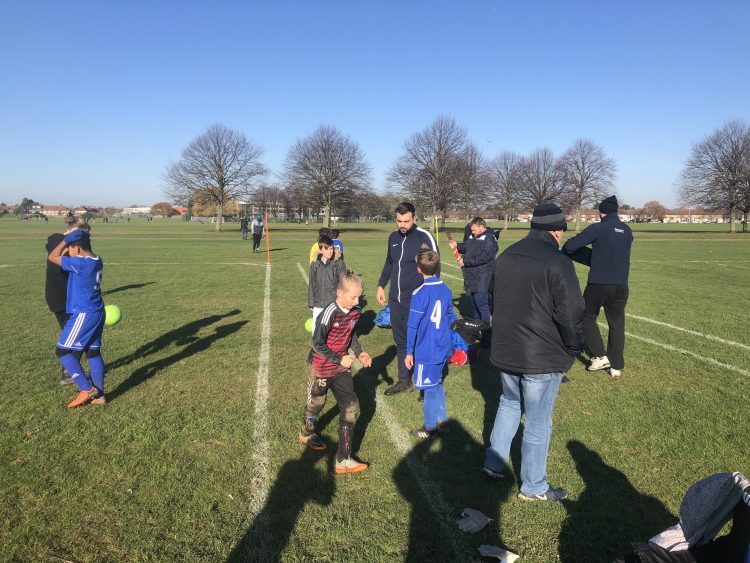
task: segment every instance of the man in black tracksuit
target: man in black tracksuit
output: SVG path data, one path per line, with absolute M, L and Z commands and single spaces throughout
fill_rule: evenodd
M 572 257 L 575 261 L 590 266 L 587 286 L 584 292 L 585 308 L 583 327 L 586 345 L 592 357 L 588 370 L 610 369 L 610 376 L 619 377 L 624 366 L 625 320 L 625 308 L 629 293 L 628 282 L 630 255 L 633 237 L 630 228 L 619 219 L 618 212 L 619 206 L 615 196 L 610 196 L 602 201 L 599 207 L 601 222 L 593 224 L 564 244 L 563 251 Z M 607 348 L 605 349 L 597 323 L 597 318 L 603 306 L 609 327 Z
M 385 286 L 390 282 L 389 296 L 387 301 L 390 307 L 393 337 L 397 347 L 398 381 L 384 392 L 387 396 L 411 389 L 411 376 L 404 363 L 406 352 L 407 323 L 412 292 L 423 283 L 423 276 L 417 271 L 416 256 L 421 249 L 426 248 L 440 253 L 433 237 L 427 230 L 417 227 L 415 221 L 415 207 L 410 203 L 404 202 L 395 207 L 397 229 L 389 235 L 387 254 L 376 292 L 377 301 L 382 305 L 386 305 Z

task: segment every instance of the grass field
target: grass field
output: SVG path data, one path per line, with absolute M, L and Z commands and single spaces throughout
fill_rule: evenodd
M 489 483 L 478 473 L 500 392 L 497 374 L 484 356 L 477 364 L 451 369 L 446 385 L 452 432 L 431 442 L 416 442 L 406 432 L 422 422 L 415 392 L 386 398 L 381 393 L 396 370 L 391 333 L 373 326 L 375 284 L 383 262 L 388 225 L 342 225 L 348 267 L 364 275 L 366 304 L 361 329 L 362 347 L 376 358 L 373 367 L 354 373 L 361 411 L 354 447 L 371 468 L 360 475 L 333 476 L 334 446 L 324 456 L 305 449 L 296 440 L 306 394 L 304 368 L 310 335 L 302 327 L 308 315 L 303 274 L 316 227 L 273 224 L 269 300 L 265 302 L 266 254 L 253 254 L 234 224 L 218 235 L 207 225 L 163 221 L 93 225 L 93 249 L 104 258 L 104 302 L 120 305 L 125 320 L 106 330 L 102 354 L 107 364 L 108 407 L 65 408 L 75 391 L 59 384 L 53 347 L 59 331 L 44 301 L 45 237 L 59 225 L 0 220 L 0 307 L 3 375 L 0 381 L 0 559 L 13 561 L 226 560 L 277 561 L 469 561 L 480 544 L 505 545 L 528 561 L 609 561 L 633 540 L 643 540 L 674 523 L 683 492 L 694 481 L 717 471 L 748 471 L 750 333 L 747 329 L 750 306 L 750 236 L 725 234 L 726 226 L 643 225 L 636 232 L 631 271 L 626 368 L 621 380 L 610 380 L 603 372 L 589 373 L 576 361 L 557 401 L 548 468 L 551 483 L 568 488 L 570 499 L 555 505 L 517 502 L 517 482 Z M 460 532 L 453 521 L 464 507 L 477 508 L 495 520 L 475 536 Z M 467 312 L 459 270 L 447 263 L 443 270 L 459 308 Z M 336 445 L 337 412 L 334 406 L 323 415 L 323 436 Z M 501 250 L 525 234 L 519 225 L 502 236 Z M 270 336 L 263 347 L 264 303 L 269 304 Z M 451 254 L 442 236 L 443 256 Z

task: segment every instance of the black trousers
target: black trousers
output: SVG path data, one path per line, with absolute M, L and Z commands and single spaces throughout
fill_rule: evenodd
M 411 378 L 411 373 L 405 366 L 407 335 L 407 325 L 409 313 L 411 294 L 405 299 L 402 293 L 402 298 L 401 302 L 395 299 L 389 299 L 389 303 L 391 315 L 391 324 L 393 337 L 397 350 L 398 376 L 399 381 L 408 383 Z
M 253 250 L 259 249 L 260 245 L 260 241 L 261 239 L 262 233 L 253 233 L 252 237 L 253 239 Z
M 607 356 L 613 369 L 620 370 L 624 368 L 625 320 L 625 307 L 627 303 L 629 292 L 628 287 L 623 285 L 595 284 L 588 284 L 584 292 L 585 308 L 583 320 L 583 330 L 586 347 L 593 357 Z M 606 350 L 597 323 L 597 319 L 602 306 L 604 309 L 609 328 L 608 341 Z

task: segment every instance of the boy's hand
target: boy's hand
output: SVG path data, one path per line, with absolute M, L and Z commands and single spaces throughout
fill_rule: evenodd
M 406 368 L 409 369 L 413 368 L 414 364 L 414 356 L 410 354 L 411 355 L 406 355 L 404 362 Z
M 362 352 L 359 356 L 360 361 L 364 367 L 371 367 L 372 363 L 372 359 L 369 354 L 365 353 L 367 352 Z
M 83 239 L 88 237 L 88 233 L 87 231 L 76 228 L 66 235 L 63 240 L 68 245 L 78 242 Z
M 350 368 L 356 357 L 350 354 L 349 355 L 343 356 L 340 363 L 343 367 L 348 368 Z

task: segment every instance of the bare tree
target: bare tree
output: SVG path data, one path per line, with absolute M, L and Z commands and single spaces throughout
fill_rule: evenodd
M 685 204 L 727 209 L 730 219 L 730 233 L 736 233 L 735 214 L 740 205 L 744 183 L 749 175 L 750 143 L 750 127 L 742 120 L 734 120 L 726 123 L 709 136 L 694 145 L 680 177 L 679 186 L 679 199 Z
M 479 149 L 471 141 L 458 157 L 458 185 L 453 200 L 455 205 L 464 211 L 467 221 L 488 203 L 488 189 L 489 181 L 487 165 Z
M 165 178 L 166 186 L 163 192 L 175 201 L 182 204 L 189 201 L 197 201 L 214 206 L 216 217 L 216 231 L 221 231 L 224 208 L 230 203 L 248 195 L 251 191 L 253 182 L 267 172 L 260 160 L 262 148 L 246 138 L 242 133 L 219 124 L 214 124 L 189 144 L 183 151 L 179 161 L 168 166 Z
M 580 229 L 580 223 L 581 209 L 587 205 L 592 205 L 601 200 L 613 191 L 616 166 L 614 160 L 608 158 L 604 149 L 587 139 L 578 139 L 573 144 L 558 160 L 558 165 L 565 189 L 562 195 L 562 205 L 575 213 L 576 232 Z
M 667 210 L 659 201 L 653 200 L 645 203 L 640 212 L 641 218 L 647 221 L 662 221 L 666 214 Z
M 388 173 L 388 181 L 394 187 L 399 187 L 421 207 L 428 209 L 434 217 L 448 209 L 455 200 L 461 176 L 460 156 L 467 150 L 467 132 L 454 119 L 441 115 L 427 128 L 414 134 L 404 142 L 402 155 L 398 157 Z
M 516 153 L 509 151 L 504 151 L 488 164 L 490 188 L 494 194 L 494 198 L 504 217 L 504 230 L 507 230 L 509 221 L 517 211 L 519 206 L 522 187 L 522 158 Z
M 551 150 L 547 148 L 535 150 L 531 155 L 522 158 L 521 173 L 522 178 L 520 200 L 527 208 L 532 208 L 542 203 L 549 202 L 561 203 L 560 198 L 564 190 L 564 185 L 561 174 Z
M 371 181 L 371 173 L 370 168 L 358 144 L 332 126 L 321 125 L 310 135 L 296 141 L 288 153 L 283 177 L 287 186 L 305 195 L 311 206 L 324 209 L 324 226 L 330 226 L 331 213 L 335 209 L 340 209 L 351 200 L 352 195 L 362 188 L 369 188 Z

